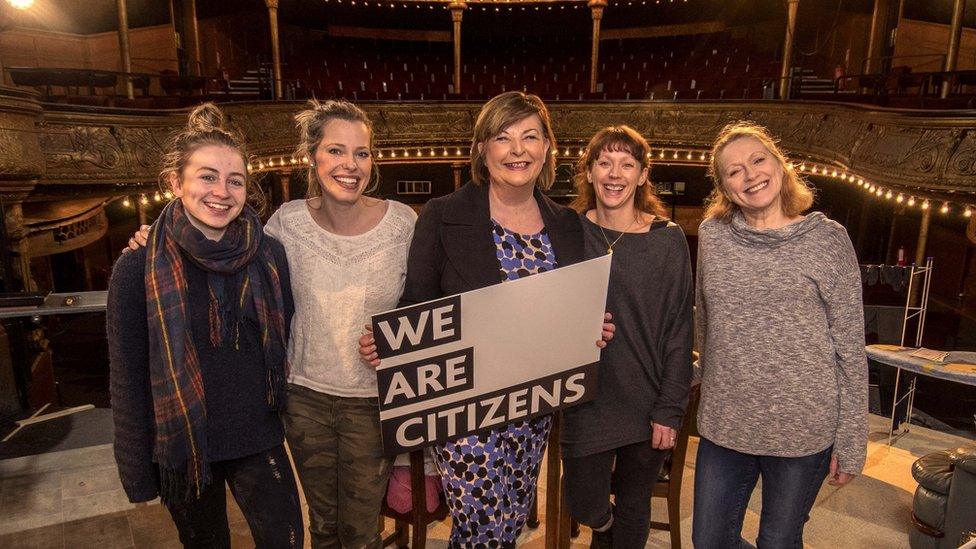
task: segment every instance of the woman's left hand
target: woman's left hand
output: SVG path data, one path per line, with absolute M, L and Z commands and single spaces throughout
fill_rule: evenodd
M 857 476 L 849 473 L 840 472 L 838 469 L 838 461 L 836 456 L 832 456 L 829 467 L 828 482 L 831 485 L 841 487 L 847 484 Z
M 675 445 L 677 431 L 670 427 L 663 425 L 652 423 L 652 440 L 651 442 L 652 448 L 663 450 L 672 449 Z
M 379 367 L 381 362 L 378 356 L 377 349 L 372 331 L 372 326 L 368 324 L 364 326 L 364 332 L 359 341 L 359 352 L 363 361 L 375 368 Z
M 602 331 L 602 339 L 597 341 L 596 344 L 598 348 L 605 348 L 608 342 L 614 337 L 615 325 L 611 322 L 612 318 L 612 314 L 606 311 Z

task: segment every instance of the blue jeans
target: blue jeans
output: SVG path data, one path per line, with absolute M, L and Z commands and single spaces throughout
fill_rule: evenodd
M 696 549 L 724 549 L 753 546 L 740 537 L 747 505 L 758 479 L 762 477 L 762 506 L 757 547 L 762 549 L 803 548 L 803 529 L 819 490 L 828 473 L 833 447 L 812 455 L 800 457 L 780 457 L 746 454 L 722 447 L 702 437 L 698 448 L 694 494 L 693 542 Z

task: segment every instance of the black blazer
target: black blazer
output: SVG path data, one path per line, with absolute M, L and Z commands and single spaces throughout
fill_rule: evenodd
M 401 307 L 500 283 L 499 266 L 491 225 L 487 185 L 477 185 L 470 182 L 452 194 L 429 201 L 418 218 L 409 252 L 405 289 L 400 301 Z M 579 217 L 572 209 L 556 204 L 536 188 L 534 193 L 559 266 L 576 263 L 584 259 L 583 233 Z

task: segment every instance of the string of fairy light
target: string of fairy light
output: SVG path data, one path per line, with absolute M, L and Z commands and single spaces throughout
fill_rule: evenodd
M 921 190 L 900 189 L 879 184 L 842 167 L 810 160 L 792 162 L 793 168 L 804 175 L 830 179 L 855 186 L 872 198 L 888 201 L 907 208 L 917 208 L 921 210 L 936 209 L 942 215 L 958 214 L 967 219 L 973 215 L 974 206 L 970 203 L 939 198 Z M 447 162 L 458 162 L 469 161 L 465 146 L 435 146 L 391 147 L 379 147 L 375 152 L 376 163 Z M 705 165 L 710 161 L 710 152 L 703 149 L 664 147 L 654 147 L 648 154 L 650 160 L 668 164 Z M 249 174 L 255 175 L 269 172 L 287 170 L 307 166 L 309 161 L 307 156 L 284 155 L 265 155 L 254 158 L 248 165 Z M 172 199 L 172 192 L 155 192 L 123 197 L 122 202 L 123 207 L 131 207 L 136 202 L 144 206 Z M 564 161 L 577 161 L 585 152 L 585 147 L 577 145 L 561 147 L 551 153 L 558 159 Z
M 530 1 L 508 0 L 466 0 L 467 10 L 503 12 L 501 11 L 550 11 L 572 9 L 589 9 L 586 0 L 540 0 Z M 442 9 L 449 10 L 451 5 L 450 0 L 412 0 L 408 2 L 394 2 L 379 0 L 323 0 L 327 4 L 334 4 L 341 5 L 395 9 Z M 638 6 L 680 4 L 686 4 L 690 0 L 628 0 L 624 2 L 619 2 L 615 5 Z
M 161 203 L 165 200 L 166 201 L 173 200 L 173 193 L 167 190 L 163 192 L 157 191 L 150 193 L 142 193 L 134 196 L 126 195 L 121 198 L 121 206 L 128 208 L 133 207 L 133 205 L 137 203 L 143 206 L 147 206 L 153 203 Z
M 970 218 L 973 213 L 973 204 L 957 202 L 929 196 L 922 192 L 911 192 L 907 190 L 897 189 L 875 183 L 849 171 L 825 164 L 810 162 L 801 162 L 798 166 L 794 164 L 795 169 L 802 173 L 822 177 L 827 177 L 854 185 L 867 193 L 871 197 L 891 202 L 909 208 L 917 207 L 921 210 L 926 210 L 937 207 L 940 214 L 946 215 L 959 213 L 963 218 Z

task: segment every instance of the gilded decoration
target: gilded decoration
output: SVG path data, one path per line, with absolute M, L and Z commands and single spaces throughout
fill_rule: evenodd
M 955 151 L 949 159 L 947 167 L 947 173 L 950 177 L 969 178 L 976 178 L 976 130 L 967 130 L 964 135 Z
M 39 176 L 44 164 L 42 158 L 41 149 L 38 145 L 36 125 L 42 111 L 36 93 L 0 86 L 0 180 L 31 180 Z
M 931 192 L 976 191 L 976 116 L 939 116 L 935 113 L 891 110 L 838 103 L 766 101 L 689 102 L 653 102 L 549 103 L 559 146 L 581 147 L 598 128 L 611 124 L 631 124 L 643 133 L 654 147 L 706 151 L 724 124 L 745 118 L 768 126 L 794 159 L 832 164 L 891 188 Z M 46 184 L 106 185 L 106 192 L 117 192 L 117 185 L 144 185 L 155 180 L 159 151 L 168 134 L 185 124 L 185 111 L 130 111 L 125 114 L 88 107 L 72 113 L 70 106 L 59 105 L 56 111 L 42 111 L 40 104 L 27 96 L 8 96 L 6 88 L 0 94 L 0 174 L 27 170 L 37 176 L 39 188 Z M 362 103 L 373 120 L 376 147 L 467 147 L 480 103 Z M 252 154 L 290 157 L 297 142 L 293 115 L 305 106 L 302 102 L 256 102 L 225 105 L 231 123 L 245 135 Z

